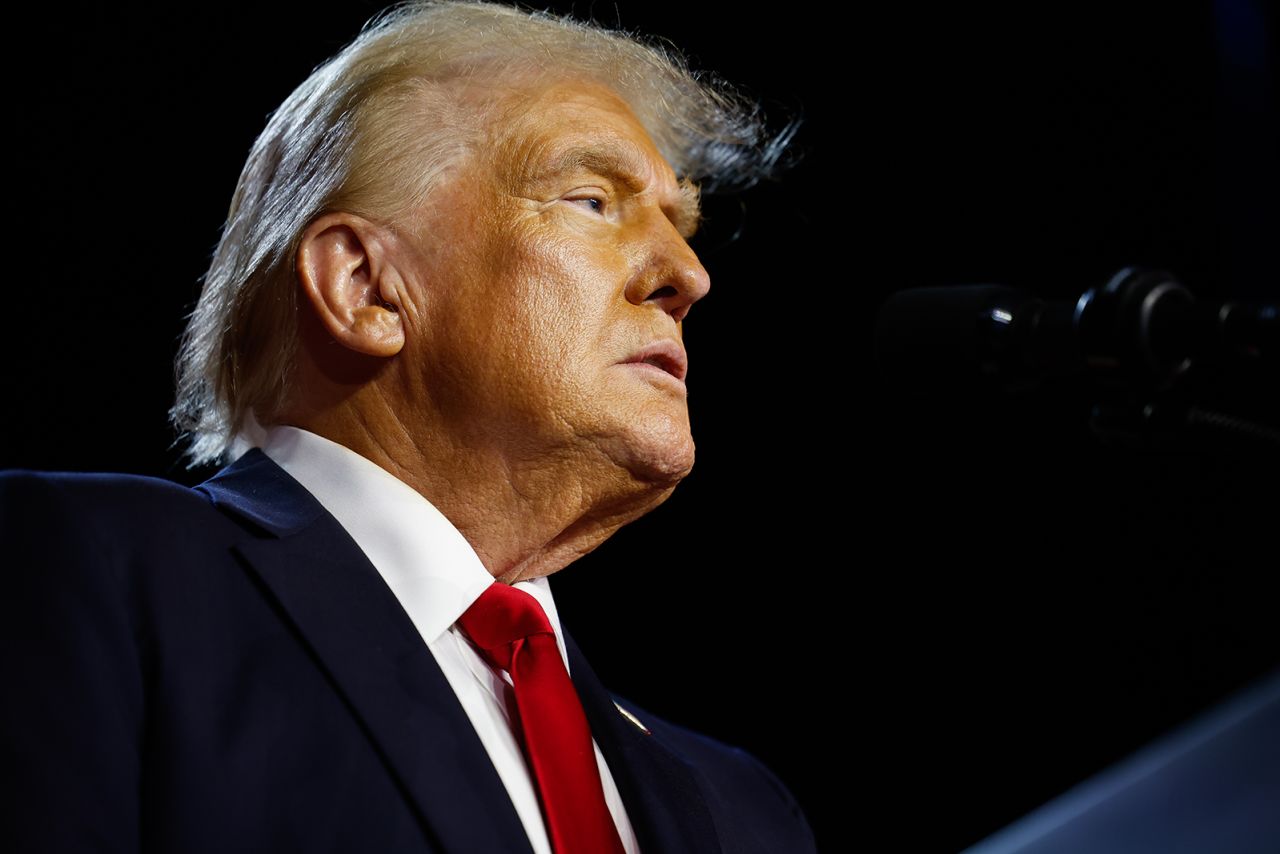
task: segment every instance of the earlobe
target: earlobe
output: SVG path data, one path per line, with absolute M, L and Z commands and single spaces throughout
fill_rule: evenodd
M 350 330 L 351 336 L 349 340 L 341 342 L 355 350 L 368 355 L 384 357 L 394 356 L 402 349 L 404 342 L 403 325 L 397 312 L 379 305 L 359 309 L 355 312 Z
M 403 320 L 397 303 L 403 284 L 392 263 L 380 228 L 368 220 L 342 211 L 319 216 L 304 232 L 296 256 L 296 268 L 304 309 L 312 310 L 335 341 L 356 352 L 377 357 L 393 357 L 403 348 L 405 339 Z

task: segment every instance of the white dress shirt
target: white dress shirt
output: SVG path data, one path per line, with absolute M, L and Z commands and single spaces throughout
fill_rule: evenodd
M 494 580 L 466 539 L 426 498 L 379 466 L 351 450 L 305 430 L 292 427 L 268 428 L 261 450 L 303 486 L 337 519 L 383 577 L 431 651 L 472 723 L 507 790 L 536 854 L 552 854 L 533 778 L 512 729 L 510 715 L 512 691 L 509 674 L 490 667 L 457 626 L 455 622 Z M 607 803 L 627 854 L 639 852 L 636 837 L 604 757 L 593 742 Z M 546 577 L 513 585 L 535 597 L 548 616 L 567 667 L 568 662 L 555 603 Z

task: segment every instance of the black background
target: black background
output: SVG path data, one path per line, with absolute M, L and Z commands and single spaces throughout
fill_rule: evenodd
M 665 37 L 761 101 L 778 122 L 799 114 L 798 162 L 782 181 L 707 202 L 708 224 L 696 243 L 715 285 L 685 325 L 698 467 L 667 504 L 555 579 L 562 616 L 612 689 L 651 711 L 754 751 L 795 791 L 826 849 L 885 834 L 914 850 L 952 851 L 976 841 L 1280 664 L 1273 600 L 1276 456 L 1236 442 L 1168 441 L 1131 448 L 1102 443 L 1088 431 L 1089 397 L 1073 386 L 1008 398 L 971 392 L 920 398 L 883 386 L 872 368 L 870 335 L 876 307 L 889 292 L 917 285 L 996 282 L 1067 300 L 1131 262 L 1169 269 L 1204 299 L 1274 294 L 1275 270 L 1262 267 L 1276 234 L 1275 112 L 1258 111 L 1260 77 L 1245 48 L 1263 32 L 1247 23 L 1224 43 L 1213 22 L 1262 4 L 1230 3 L 981 6 L 823 9 L 795 4 L 754 15 L 739 3 L 558 3 L 553 7 Z M 9 44 L 29 48 L 35 59 L 9 62 L 6 287 L 2 467 L 140 472 L 195 484 L 210 472 L 184 470 L 166 419 L 177 340 L 215 242 L 243 159 L 270 110 L 381 7 L 379 3 L 259 3 L 204 8 L 46 5 L 9 19 Z

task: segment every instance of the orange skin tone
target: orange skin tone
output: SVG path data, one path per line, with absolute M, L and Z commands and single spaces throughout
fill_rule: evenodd
M 563 81 L 520 91 L 487 134 L 408 220 L 391 228 L 343 211 L 321 215 L 305 232 L 297 253 L 301 339 L 295 393 L 277 422 L 309 429 L 367 457 L 424 495 L 460 530 L 496 579 L 508 583 L 552 574 L 593 549 L 623 525 L 662 504 L 695 462 L 684 383 L 671 370 L 625 360 L 655 341 L 681 352 L 681 320 L 709 288 L 709 277 L 686 241 L 697 221 L 696 198 L 677 179 L 627 105 L 607 89 L 583 81 Z

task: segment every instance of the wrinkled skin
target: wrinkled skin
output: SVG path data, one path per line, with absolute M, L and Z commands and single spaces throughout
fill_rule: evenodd
M 303 341 L 297 395 L 280 421 L 317 432 L 363 454 L 421 492 L 459 528 L 497 579 L 509 582 L 551 574 L 595 547 L 621 526 L 661 503 L 693 466 L 694 456 L 686 399 L 680 322 L 710 287 L 706 272 L 685 241 L 697 221 L 696 194 L 678 181 L 626 104 L 606 89 L 584 81 L 562 81 L 510 94 L 485 136 L 408 220 L 390 228 L 344 212 L 326 215 L 309 226 L 298 252 Z

